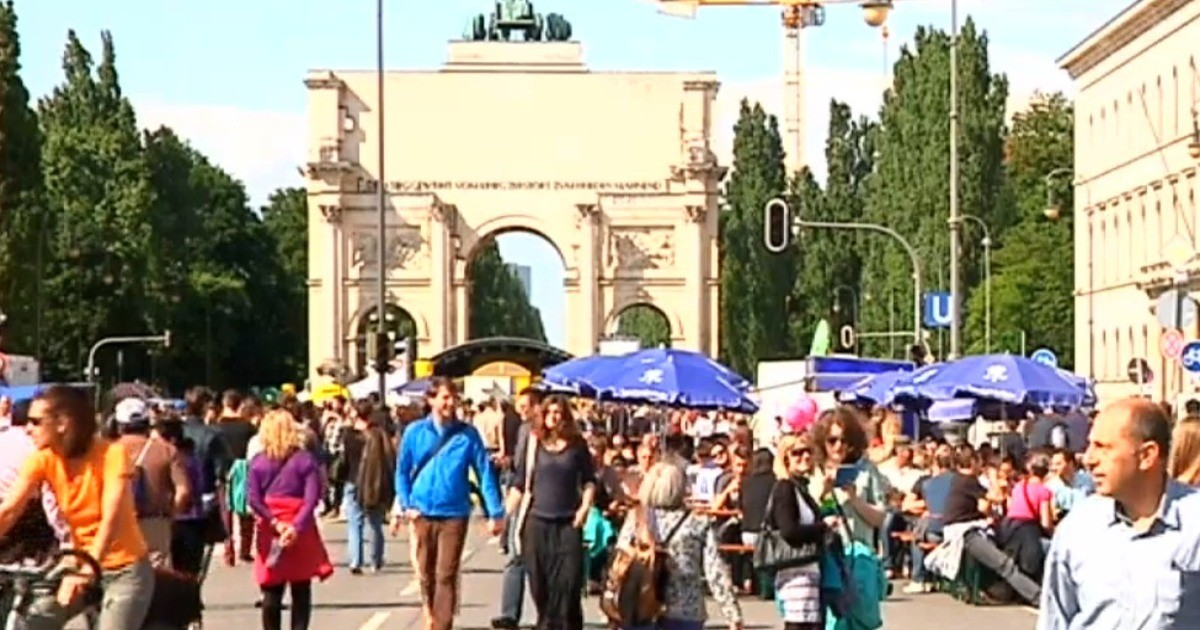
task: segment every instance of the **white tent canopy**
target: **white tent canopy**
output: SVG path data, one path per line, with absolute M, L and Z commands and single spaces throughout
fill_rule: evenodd
M 371 394 L 378 391 L 378 375 L 374 369 L 368 368 L 368 375 L 361 380 L 346 386 L 353 400 L 365 399 Z M 386 391 L 390 393 L 398 389 L 409 381 L 407 377 L 401 370 L 385 374 Z

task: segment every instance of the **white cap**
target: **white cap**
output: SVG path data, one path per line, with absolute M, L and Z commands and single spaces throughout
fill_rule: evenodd
M 116 406 L 114 412 L 114 418 L 118 424 L 128 424 L 149 421 L 149 410 L 146 402 L 138 398 L 127 398 L 120 401 Z

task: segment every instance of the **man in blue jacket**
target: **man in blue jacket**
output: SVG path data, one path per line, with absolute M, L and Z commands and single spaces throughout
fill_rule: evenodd
M 433 630 L 451 630 L 457 606 L 460 562 L 472 510 L 470 472 L 479 480 L 489 524 L 488 531 L 491 536 L 499 536 L 504 530 L 504 509 L 497 477 L 480 434 L 471 426 L 457 419 L 458 391 L 453 382 L 443 378 L 434 378 L 427 393 L 430 415 L 406 427 L 398 455 L 395 483 L 398 510 L 412 525 L 412 542 L 415 547 L 416 570 L 422 590 L 427 627 Z

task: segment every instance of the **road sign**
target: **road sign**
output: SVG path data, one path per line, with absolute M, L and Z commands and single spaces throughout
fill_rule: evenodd
M 1146 359 L 1140 358 L 1131 359 L 1127 367 L 1127 373 L 1130 381 L 1136 384 L 1146 384 L 1153 381 L 1154 375 Z M 1197 354 L 1198 358 L 1200 358 L 1200 354 Z
M 1184 345 L 1182 351 L 1180 358 L 1181 365 L 1189 372 L 1196 373 L 1200 373 L 1200 341 L 1192 341 Z
M 950 328 L 952 316 L 951 301 L 951 294 L 947 292 L 929 292 L 924 295 L 924 324 L 926 328 Z
M 1175 328 L 1182 329 L 1192 327 L 1197 320 L 1197 305 L 1194 299 L 1179 290 L 1172 289 L 1164 292 L 1159 296 L 1156 302 L 1156 316 L 1160 324 L 1165 328 Z
M 1161 355 L 1168 360 L 1174 360 L 1180 358 L 1184 346 L 1186 341 L 1182 333 L 1178 329 L 1170 328 L 1162 332 L 1159 342 Z
M 1031 354 L 1030 359 L 1037 363 L 1050 367 L 1058 367 L 1057 355 L 1051 350 L 1047 348 L 1039 348 Z

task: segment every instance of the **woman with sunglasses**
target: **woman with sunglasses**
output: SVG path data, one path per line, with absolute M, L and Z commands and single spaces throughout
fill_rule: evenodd
M 814 471 L 813 456 L 805 435 L 784 435 L 778 443 L 774 467 L 776 481 L 772 490 L 764 524 L 779 532 L 780 538 L 791 547 L 800 548 L 823 542 L 829 526 L 822 520 L 820 506 L 808 490 L 809 477 Z M 817 630 L 824 627 L 823 609 L 821 595 L 821 569 L 819 560 L 814 559 L 811 563 L 780 569 L 775 575 L 775 591 L 783 618 L 785 630 Z
M 872 549 L 877 549 L 877 531 L 884 527 L 887 516 L 886 501 L 891 488 L 885 476 L 865 456 L 868 445 L 863 421 L 858 412 L 851 407 L 841 406 L 822 413 L 811 429 L 813 455 L 819 470 L 809 478 L 809 492 L 820 501 L 822 516 L 844 518 L 845 522 L 837 522 L 837 528 L 847 546 L 856 541 Z
M 40 450 L 27 460 L 18 479 L 0 505 L 0 537 L 10 529 L 19 510 L 36 489 L 46 483 L 56 497 L 75 546 L 97 560 L 102 570 L 99 580 L 104 592 L 98 611 L 97 630 L 128 630 L 142 627 L 154 595 L 154 576 L 138 521 L 131 489 L 135 471 L 130 456 L 122 445 L 100 438 L 90 395 L 85 390 L 53 385 L 32 401 L 28 415 L 27 429 Z M 80 576 L 65 577 L 56 595 L 35 602 L 24 620 L 30 630 L 58 629 L 85 609 L 84 591 L 91 578 Z

